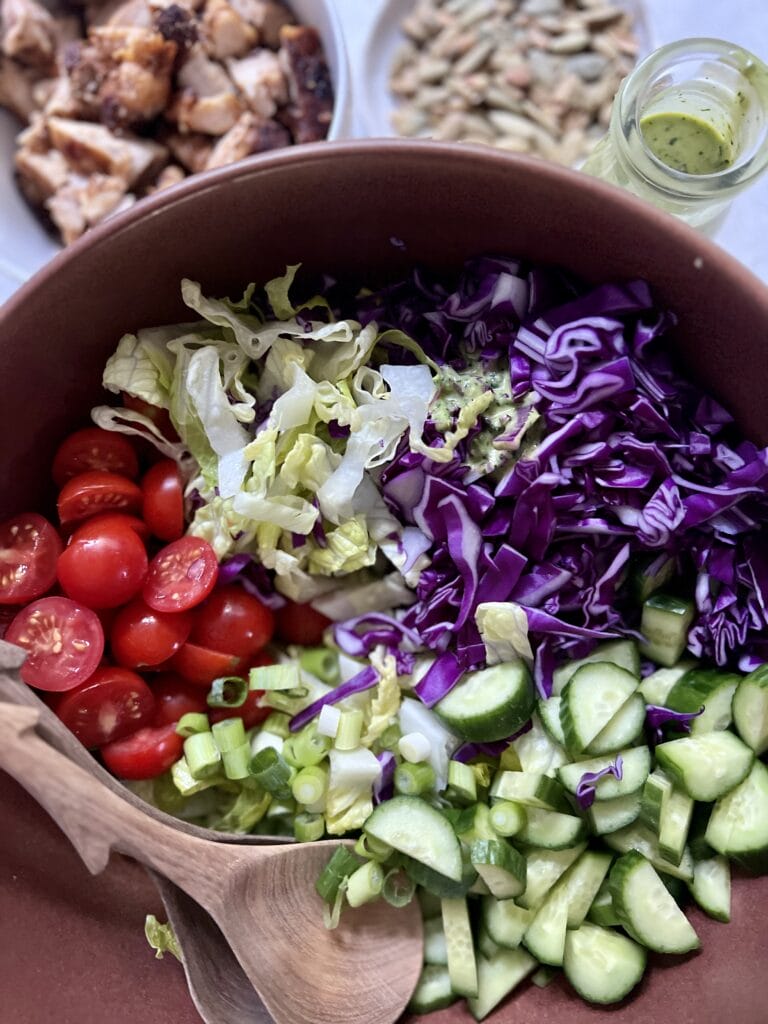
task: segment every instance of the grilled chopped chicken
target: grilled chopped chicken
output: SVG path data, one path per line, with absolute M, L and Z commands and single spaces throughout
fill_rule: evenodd
M 92 174 L 87 177 L 73 176 L 44 204 L 66 245 L 78 239 L 88 228 L 99 223 L 119 210 L 126 209 L 135 201 L 135 197 L 126 193 L 125 183 L 122 178 L 101 174 Z
M 46 79 L 40 82 L 35 86 L 34 95 L 35 101 L 39 109 L 46 115 L 66 117 L 76 117 L 79 107 L 72 95 L 68 77 L 58 77 L 51 79 Z
M 261 45 L 277 50 L 280 45 L 280 32 L 283 27 L 295 23 L 295 18 L 285 5 L 274 0 L 229 0 L 232 6 L 238 14 L 258 31 L 258 40 Z
M 198 22 L 194 13 L 189 7 L 182 4 L 172 3 L 161 8 L 153 10 L 153 23 L 156 29 L 166 40 L 176 43 L 180 55 L 185 55 L 198 40 Z
M 282 27 L 280 34 L 281 47 L 279 56 L 288 80 L 290 103 L 286 112 L 286 122 L 290 128 L 295 142 L 302 143 L 315 141 L 325 138 L 332 118 L 333 108 L 333 91 L 319 36 L 315 29 L 308 26 L 289 26 Z
M 256 29 L 250 24 L 225 0 L 208 0 L 205 7 L 202 20 L 203 39 L 206 48 L 211 55 L 220 60 L 232 57 L 240 57 L 247 53 L 257 42 L 258 35 Z
M 264 118 L 270 118 L 274 116 L 279 106 L 284 106 L 288 99 L 288 90 L 286 77 L 277 55 L 267 49 L 263 49 L 239 60 L 228 60 L 227 65 L 230 76 L 247 100 L 249 106 Z
M 163 111 L 168 102 L 171 89 L 171 75 L 177 52 L 176 44 L 168 41 L 158 32 L 141 28 L 110 25 L 91 29 L 86 42 L 68 48 L 65 61 L 73 95 L 80 105 L 83 116 L 96 118 L 113 127 L 131 125 L 151 120 Z
M 237 95 L 233 84 L 223 67 L 217 62 L 208 57 L 200 44 L 194 46 L 179 70 L 178 79 L 181 90 L 166 113 L 167 118 L 176 122 L 181 132 L 199 132 L 211 135 L 223 135 L 233 127 L 244 108 L 243 102 Z
M 54 63 L 57 46 L 57 34 L 56 23 L 52 15 L 36 0 L 2 0 L 0 7 L 0 52 L 24 65 L 42 69 L 51 69 Z
M 186 178 L 185 171 L 179 166 L 175 164 L 169 164 L 161 171 L 153 185 L 147 189 L 147 194 L 151 194 L 177 184 Z
M 153 12 L 148 0 L 108 0 L 101 2 L 95 0 L 86 7 L 86 22 L 89 28 L 109 25 L 120 27 L 134 27 L 148 29 L 153 26 Z
M 52 146 L 63 154 L 73 169 L 83 174 L 102 173 L 121 179 L 129 188 L 148 180 L 161 169 L 167 160 L 168 153 L 166 148 L 153 141 L 126 135 L 117 137 L 103 125 L 55 117 L 47 119 L 47 129 Z
M 290 137 L 285 127 L 273 120 L 265 120 L 249 111 L 242 115 L 234 127 L 215 144 L 206 165 L 207 170 L 233 163 L 253 154 L 290 145 Z
M 28 70 L 0 53 L 0 105 L 10 110 L 21 120 L 28 121 L 37 107 L 35 96 L 35 76 Z
M 35 205 L 42 206 L 45 201 L 66 185 L 71 170 L 64 156 L 55 149 L 42 153 L 22 148 L 15 155 L 15 167 L 20 185 L 28 200 Z
M 206 169 L 213 147 L 212 140 L 205 134 L 170 134 L 165 141 L 173 157 L 188 171 L 192 173 L 198 173 Z

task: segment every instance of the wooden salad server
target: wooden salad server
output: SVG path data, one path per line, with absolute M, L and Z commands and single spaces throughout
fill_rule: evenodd
M 382 900 L 343 914 L 338 929 L 327 930 L 314 884 L 337 842 L 329 841 L 307 844 L 248 846 L 213 842 L 176 830 L 148 815 L 52 748 L 35 731 L 40 717 L 34 708 L 0 704 L 0 766 L 38 801 L 65 832 L 92 874 L 105 869 L 111 850 L 127 854 L 171 880 L 210 913 L 277 1024 L 392 1024 L 404 1010 L 419 976 L 424 945 L 418 904 L 396 910 Z

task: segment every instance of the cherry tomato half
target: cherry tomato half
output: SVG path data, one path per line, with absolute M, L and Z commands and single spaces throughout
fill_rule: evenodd
M 247 660 L 233 655 L 203 647 L 188 642 L 170 659 L 167 667 L 176 672 L 193 685 L 208 688 L 215 678 L 241 674 L 248 664 Z
M 55 596 L 43 598 L 23 608 L 14 619 L 6 633 L 7 642 L 16 644 L 30 653 L 21 667 L 21 678 L 30 685 L 46 691 L 64 691 L 72 689 L 86 680 L 98 667 L 104 648 L 104 634 L 99 620 L 94 612 L 67 598 Z
M 122 512 L 133 515 L 140 513 L 142 502 L 142 493 L 138 485 L 124 476 L 100 471 L 90 471 L 78 475 L 66 482 L 60 492 L 57 502 L 59 518 L 62 526 L 70 526 L 97 514 L 108 512 Z
M 77 530 L 58 560 L 58 578 L 66 594 L 73 599 L 94 609 L 113 608 L 124 604 L 136 595 L 141 588 L 148 571 L 148 559 L 143 542 L 134 530 L 120 523 L 116 524 L 104 521 L 120 517 L 99 517 L 101 522 L 94 525 L 89 521 Z
M 55 706 L 56 714 L 86 747 L 95 748 L 127 736 L 152 722 L 155 709 L 155 698 L 144 680 L 136 673 L 120 667 L 105 666 L 96 670 L 91 677 L 80 686 L 66 693 Z
M 43 517 L 34 512 L 16 516 L 0 524 L 0 604 L 23 604 L 43 595 L 56 581 L 56 563 L 62 548 L 61 540 L 55 528 Z
M 134 480 L 138 475 L 139 469 L 138 459 L 132 444 L 124 435 L 93 426 L 75 432 L 64 440 L 57 451 L 53 461 L 52 474 L 55 483 L 60 487 L 72 478 L 82 473 L 95 470 L 125 476 Z
M 213 589 L 218 575 L 218 564 L 215 553 L 207 541 L 193 536 L 184 536 L 163 548 L 152 560 L 142 593 L 144 600 L 150 607 L 163 612 L 174 612 L 188 610 L 203 601 Z
M 118 612 L 110 631 L 110 642 L 113 656 L 120 665 L 131 668 L 157 666 L 169 659 L 185 642 L 192 626 L 190 615 L 178 613 L 174 614 L 159 612 L 147 606 L 141 598 L 136 598 Z
M 152 724 L 156 726 L 177 723 L 186 713 L 205 713 L 209 711 L 204 691 L 171 672 L 159 674 L 152 682 L 152 691 L 155 702 L 155 710 Z
M 144 476 L 141 484 L 143 493 L 143 517 L 152 534 L 163 541 L 175 541 L 183 535 L 185 526 L 182 481 L 177 464 L 171 459 L 162 459 L 153 465 Z
M 168 725 L 143 727 L 124 739 L 117 740 L 102 747 L 100 752 L 106 766 L 119 778 L 133 780 L 151 779 L 164 773 L 180 758 L 183 748 L 183 738 L 176 733 L 176 727 L 173 723 Z
M 277 634 L 283 642 L 305 646 L 318 646 L 322 641 L 324 630 L 331 624 L 331 620 L 317 611 L 308 604 L 298 604 L 288 600 L 283 607 L 277 610 L 276 615 Z
M 89 517 L 78 529 L 78 533 L 88 527 L 94 531 L 121 526 L 133 530 L 145 544 L 149 540 L 150 532 L 145 522 L 137 516 L 116 512 L 106 512 Z
M 274 631 L 274 617 L 272 611 L 259 600 L 235 584 L 215 589 L 202 605 L 197 609 L 190 638 L 196 644 L 243 657 L 250 657 L 263 648 L 270 640 Z

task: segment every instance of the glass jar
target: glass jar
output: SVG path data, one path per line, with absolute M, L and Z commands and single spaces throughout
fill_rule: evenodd
M 581 169 L 585 172 L 622 187 L 710 235 L 719 227 L 732 199 L 755 181 L 768 167 L 768 67 L 751 53 L 733 44 L 713 39 L 690 39 L 663 46 L 641 62 L 621 84 L 614 103 L 610 128 Z

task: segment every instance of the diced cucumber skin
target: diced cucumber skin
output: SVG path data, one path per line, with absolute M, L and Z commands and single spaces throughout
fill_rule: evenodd
M 378 805 L 366 821 L 364 828 L 366 832 L 404 854 L 455 881 L 462 880 L 462 864 L 460 843 L 446 818 L 437 810 L 419 797 L 397 796 Z M 423 846 L 426 839 L 427 847 Z
M 521 949 L 517 950 L 502 950 L 490 959 L 481 957 L 478 962 L 478 996 L 468 1000 L 469 1009 L 476 1020 L 482 1020 L 530 974 L 537 968 L 536 960 Z
M 432 918 L 424 922 L 424 963 L 429 964 L 447 966 L 447 952 L 446 941 L 441 918 Z
M 732 720 L 732 702 L 735 691 L 742 677 L 734 673 L 726 673 L 716 670 L 696 668 L 688 672 L 677 682 L 668 695 L 666 706 L 673 710 L 688 713 L 696 713 L 703 707 L 705 711 L 691 722 L 691 734 L 727 729 L 730 725 Z
M 630 825 L 637 820 L 640 814 L 641 802 L 640 792 L 636 792 L 607 801 L 595 801 L 586 813 L 590 829 L 597 836 L 607 835 Z
M 686 649 L 688 632 L 695 613 L 693 603 L 663 594 L 655 594 L 644 602 L 641 618 L 640 630 L 645 639 L 640 643 L 640 651 L 657 664 L 667 667 L 673 667 Z
M 517 948 L 520 944 L 524 934 L 533 919 L 534 912 L 519 906 L 514 900 L 499 900 L 492 896 L 483 899 L 483 921 L 486 929 L 491 938 L 498 946 L 510 949 Z
M 586 849 L 586 842 L 557 851 L 546 849 L 529 849 L 526 854 L 527 868 L 526 877 L 527 881 L 526 890 L 516 901 L 520 906 L 529 909 L 534 909 L 538 907 L 555 883 Z
M 730 922 L 731 898 L 731 879 L 729 862 L 725 856 L 718 855 L 712 858 L 698 862 L 694 868 L 694 877 L 690 890 L 698 906 L 710 917 L 723 923 Z
M 476 996 L 478 992 L 477 967 L 466 898 L 462 899 L 443 899 L 442 904 L 442 920 L 446 941 L 449 974 L 453 991 L 464 996 Z
M 492 895 L 499 899 L 507 899 L 519 896 L 525 889 L 527 868 L 525 858 L 510 844 L 502 839 L 477 840 L 471 844 L 470 857 L 473 865 L 488 887 Z
M 537 772 L 542 774 L 553 775 L 557 767 L 568 762 L 568 757 L 563 747 L 553 740 L 543 727 L 538 715 L 534 713 L 531 717 L 531 728 L 512 743 L 509 750 L 513 751 L 518 761 L 519 770 L 527 772 Z M 509 764 L 503 766 L 509 769 Z
M 611 775 L 598 779 L 595 790 L 595 801 L 610 800 L 640 791 L 649 775 L 651 764 L 651 755 L 648 746 L 622 749 L 618 753 L 576 762 L 558 769 L 557 774 L 558 778 L 567 791 L 575 795 L 580 781 L 584 773 L 598 772 L 613 764 L 620 755 L 622 759 L 622 776 L 620 780 Z
M 552 982 L 559 972 L 554 967 L 542 966 L 531 976 L 531 980 L 532 984 L 539 988 L 546 988 Z
M 758 757 L 768 751 L 768 665 L 762 665 L 741 680 L 734 695 L 732 706 L 734 722 L 740 736 L 746 742 Z
M 555 966 L 562 966 L 567 931 L 568 913 L 567 889 L 557 886 L 552 889 L 536 912 L 523 938 L 523 943 L 529 951 L 539 962 Z
M 565 746 L 565 739 L 560 718 L 560 714 L 561 696 L 554 696 L 546 700 L 540 700 L 538 703 L 538 713 L 544 728 L 553 741 L 561 746 Z
M 703 802 L 711 802 L 723 796 L 740 783 L 747 775 L 755 756 L 750 748 L 731 732 L 723 731 L 702 734 L 665 742 L 656 746 L 656 758 L 662 768 L 692 799 Z
M 628 671 L 639 679 L 640 673 L 640 656 L 636 643 L 631 640 L 615 640 L 599 644 L 592 653 L 584 658 L 559 667 L 555 671 L 553 675 L 553 696 L 560 696 L 564 688 L 578 669 L 587 664 L 598 662 L 605 662 L 613 664 Z
M 694 930 L 650 862 L 641 854 L 636 851 L 630 851 L 618 859 L 611 869 L 609 883 L 615 911 L 623 927 L 647 948 L 660 953 L 682 954 L 700 947 L 700 942 Z
M 502 947 L 494 941 L 485 927 L 482 924 L 479 929 L 476 944 L 476 950 L 479 955 L 488 958 L 492 958 L 500 951 Z
M 401 864 L 413 882 L 439 901 L 445 898 L 459 898 L 465 896 L 477 881 L 478 875 L 468 856 L 462 858 L 462 878 L 458 881 L 451 879 L 420 862 L 402 855 L 400 859 Z
M 552 850 L 560 850 L 575 846 L 586 836 L 587 826 L 584 820 L 575 816 L 533 808 L 529 808 L 526 824 L 516 837 L 519 842 Z
M 768 874 L 768 768 L 760 761 L 755 761 L 747 777 L 736 787 L 714 804 L 705 835 L 706 842 L 718 853 L 734 860 L 747 871 L 754 874 Z M 747 823 L 748 814 L 751 821 Z
M 539 773 L 503 771 L 496 774 L 488 795 L 491 799 L 508 800 L 529 806 L 566 813 L 570 813 L 571 807 L 563 787 L 557 779 Z
M 602 927 L 611 927 L 620 925 L 618 917 L 613 907 L 612 897 L 610 891 L 609 878 L 606 877 L 596 895 L 588 912 L 586 920 Z
M 647 704 L 659 706 L 665 706 L 669 694 L 675 685 L 687 672 L 696 667 L 697 663 L 692 659 L 684 659 L 671 667 L 658 669 L 641 681 L 638 690 Z
M 438 965 L 426 964 L 423 969 L 415 990 L 408 1005 L 409 1010 L 416 1014 L 427 1014 L 448 1007 L 458 1000 L 459 996 L 453 992 L 447 967 Z
M 664 804 L 668 798 L 673 786 L 672 780 L 660 769 L 656 768 L 648 777 L 643 787 L 641 798 L 640 821 L 658 835 L 659 827 Z
M 652 575 L 648 575 L 645 569 L 652 568 L 652 563 L 658 561 L 659 556 L 655 554 L 641 558 L 630 572 L 629 584 L 633 598 L 637 604 L 641 604 L 673 579 L 676 571 L 676 561 L 673 556 L 669 556 L 660 564 Z
M 693 812 L 694 802 L 688 795 L 675 787 L 673 787 L 664 805 L 661 815 L 658 834 L 659 838 L 659 850 L 662 856 L 675 864 L 679 864 L 685 850 Z
M 585 922 L 580 929 L 567 932 L 564 959 L 564 972 L 570 983 L 580 996 L 588 1002 L 603 1005 L 619 1002 L 638 984 L 644 973 L 648 957 L 642 946 L 618 932 Z M 596 957 L 592 950 L 598 951 Z
M 642 736 L 646 717 L 646 708 L 644 700 L 639 694 L 635 692 L 616 713 L 608 723 L 588 745 L 585 752 L 591 756 L 611 753 L 633 744 Z
M 608 847 L 622 854 L 635 850 L 643 854 L 656 870 L 687 882 L 693 880 L 693 861 L 689 850 L 685 851 L 679 864 L 675 865 L 662 857 L 658 848 L 658 838 L 646 827 L 636 822 L 627 827 L 605 836 L 604 841 Z
M 491 742 L 505 738 L 518 730 L 528 721 L 535 706 L 535 691 L 532 678 L 523 662 L 499 664 L 465 675 L 447 695 L 435 705 L 434 711 L 449 727 L 467 740 Z
M 568 894 L 568 914 L 567 929 L 575 929 L 581 926 L 595 898 L 609 871 L 613 858 L 612 853 L 589 850 L 582 855 L 557 884 L 565 887 Z
M 563 691 L 560 710 L 562 727 L 566 742 L 566 749 L 573 755 L 583 752 L 637 689 L 638 681 L 631 673 L 610 663 L 595 662 L 583 666 L 573 675 Z

